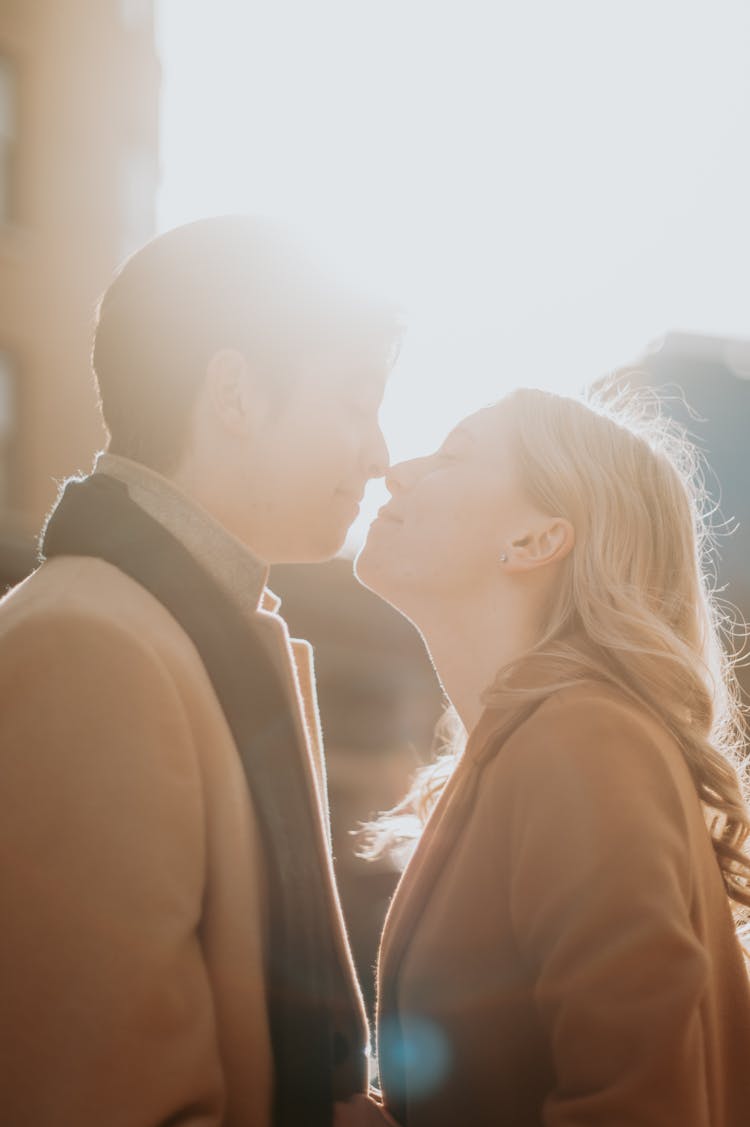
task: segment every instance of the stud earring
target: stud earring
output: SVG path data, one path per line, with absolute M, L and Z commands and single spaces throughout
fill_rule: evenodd
M 508 556 L 506 553 L 502 553 L 500 557 L 500 562 L 504 564 L 508 562 Z

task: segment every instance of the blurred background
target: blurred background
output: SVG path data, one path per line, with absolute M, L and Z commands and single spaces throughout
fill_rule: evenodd
M 687 423 L 707 454 L 720 534 L 716 565 L 723 596 L 750 616 L 750 220 L 750 7 L 745 0 L 566 0 L 426 2 L 419 0 L 246 0 L 0 0 L 0 588 L 17 581 L 34 566 L 33 540 L 62 478 L 88 468 L 104 441 L 88 363 L 95 302 L 120 260 L 156 232 L 200 215 L 229 211 L 262 212 L 296 220 L 349 270 L 404 303 L 410 328 L 383 407 L 382 424 L 395 460 L 431 449 L 458 418 L 521 383 L 572 392 L 602 373 L 637 361 L 643 380 L 670 388 L 669 407 Z M 358 965 L 368 1000 L 377 934 L 398 873 L 387 864 L 369 865 L 355 858 L 350 830 L 400 797 L 415 765 L 427 757 L 442 698 L 423 645 L 408 623 L 354 583 L 346 558 L 315 568 L 279 568 L 272 577 L 293 632 L 314 641 L 329 762 L 337 867 Z M 373 483 L 347 549 L 351 556 L 385 493 L 382 483 Z

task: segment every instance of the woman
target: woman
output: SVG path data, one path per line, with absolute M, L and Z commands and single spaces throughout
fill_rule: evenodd
M 743 750 L 740 720 L 701 561 L 706 536 L 690 446 L 658 419 L 622 399 L 586 403 L 538 391 L 522 390 L 462 421 L 436 453 L 392 468 L 387 483 L 393 499 L 381 510 L 357 563 L 359 578 L 417 624 L 469 739 L 463 753 L 445 756 L 419 780 L 406 803 L 376 827 L 376 846 L 384 849 L 407 836 L 417 817 L 427 821 L 388 914 L 380 956 L 378 1050 L 386 1112 L 405 1127 L 620 1127 L 746 1127 L 750 1122 L 750 988 L 732 911 L 750 907 L 750 866 L 743 849 L 750 827 L 736 768 Z

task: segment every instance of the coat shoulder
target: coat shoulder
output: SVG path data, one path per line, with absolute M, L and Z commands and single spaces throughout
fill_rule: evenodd
M 205 679 L 205 671 L 196 649 L 178 622 L 150 592 L 111 564 L 95 558 L 70 556 L 48 560 L 0 601 L 0 650 L 15 649 L 23 642 L 62 646 L 65 639 L 98 636 L 109 646 L 110 652 L 126 651 L 161 664 L 179 678 Z
M 680 745 L 659 719 L 618 689 L 593 682 L 587 682 L 551 694 L 512 734 L 494 761 L 489 778 L 496 776 L 505 786 L 509 772 L 519 785 L 540 786 L 543 779 L 553 794 L 557 785 L 567 789 L 573 779 L 588 788 L 596 787 L 602 795 L 622 795 L 623 790 L 658 789 L 674 798 L 679 794 L 692 805 L 694 800 L 694 786 Z
M 171 618 L 154 597 L 135 581 L 114 566 L 100 559 L 68 556 L 46 561 L 0 601 L 0 635 L 27 622 L 35 622 L 48 617 L 63 617 L 70 621 L 95 619 L 127 631 L 137 632 L 148 621 L 154 626 Z

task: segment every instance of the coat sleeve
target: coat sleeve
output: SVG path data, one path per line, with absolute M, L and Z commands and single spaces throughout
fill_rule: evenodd
M 197 932 L 201 910 L 205 853 L 201 787 L 190 732 L 174 683 L 155 654 L 134 637 L 93 619 L 47 616 L 16 627 L 0 646 L 0 1067 L 3 1122 L 26 1127 L 138 1127 L 213 1127 L 222 1121 L 224 1093 L 210 987 Z
M 606 1127 L 633 1122 L 645 1127 L 709 1127 L 700 1008 L 708 977 L 707 959 L 690 921 L 691 879 L 685 813 L 663 749 L 635 714 L 610 703 L 552 704 L 529 723 L 528 741 L 518 758 L 510 826 L 513 870 L 511 909 L 520 949 L 534 983 L 537 1007 L 551 1047 L 556 1083 L 544 1106 L 544 1127 Z

